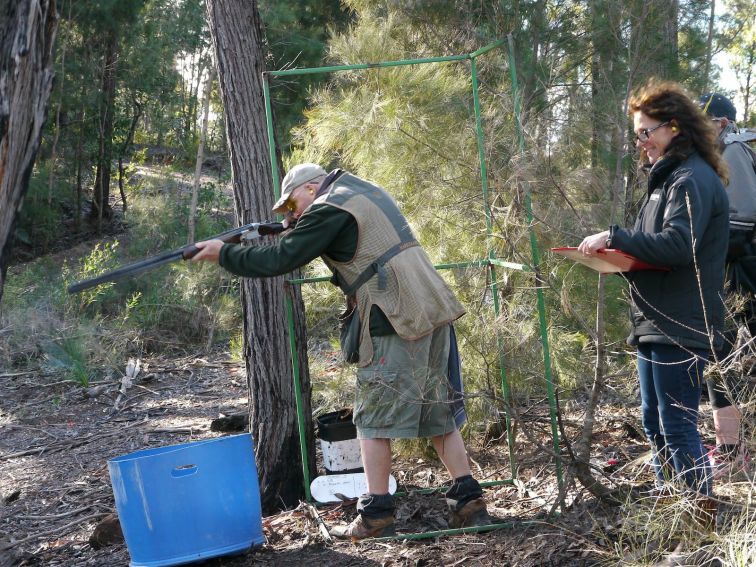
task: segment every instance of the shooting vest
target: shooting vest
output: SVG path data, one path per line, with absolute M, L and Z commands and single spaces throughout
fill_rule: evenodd
M 756 223 L 756 155 L 747 144 L 740 142 L 735 142 L 725 145 L 723 152 L 723 156 L 728 165 L 729 173 L 729 183 L 725 188 L 728 195 L 730 210 L 730 228 L 753 231 Z
M 377 305 L 383 312 L 399 336 L 407 340 L 415 340 L 431 333 L 435 329 L 461 317 L 466 312 L 452 292 L 436 271 L 427 255 L 415 239 L 406 219 L 401 213 L 393 198 L 384 189 L 345 172 L 313 203 L 327 204 L 350 213 L 356 220 L 358 227 L 358 241 L 354 257 L 346 262 L 338 262 L 326 256 L 324 260 L 335 274 L 339 286 L 347 297 L 355 297 L 361 324 L 358 366 L 367 366 L 373 359 L 373 349 L 369 326 L 369 318 L 372 306 Z

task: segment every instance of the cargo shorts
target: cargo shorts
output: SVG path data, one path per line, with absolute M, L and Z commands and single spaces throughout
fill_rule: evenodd
M 359 439 L 432 437 L 449 433 L 456 429 L 451 402 L 453 394 L 448 378 L 449 336 L 449 325 L 444 325 L 425 337 L 412 341 L 404 340 L 396 334 L 372 338 L 374 352 L 373 361 L 368 367 L 358 368 L 354 408 L 354 421 Z

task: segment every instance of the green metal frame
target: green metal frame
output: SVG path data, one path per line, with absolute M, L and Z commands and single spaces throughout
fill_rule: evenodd
M 488 179 L 485 155 L 485 143 L 481 117 L 477 68 L 478 57 L 504 44 L 505 40 L 500 40 L 469 54 L 462 55 L 381 62 L 373 63 L 271 71 L 262 73 L 270 157 L 273 175 L 273 189 L 276 201 L 280 195 L 280 176 L 277 164 L 270 91 L 270 78 L 289 76 L 436 63 L 470 61 L 471 81 L 481 179 L 482 196 L 484 203 L 487 234 L 491 243 L 493 234 L 493 219 L 489 201 Z M 490 273 L 490 284 L 495 316 L 500 315 L 496 268 L 503 268 L 534 272 L 537 284 L 541 284 L 538 270 L 540 255 L 533 224 L 533 218 L 529 188 L 524 185 L 526 215 L 529 226 L 532 266 L 507 261 L 497 258 L 493 249 L 489 248 L 485 259 L 457 263 L 437 264 L 435 269 L 448 269 L 468 267 L 487 267 Z M 559 436 L 557 424 L 557 411 L 549 348 L 545 304 L 541 285 L 536 285 L 538 310 L 547 393 L 550 409 L 551 426 L 558 484 L 561 491 L 563 483 L 562 465 L 559 455 Z M 291 296 L 287 295 L 286 306 L 301 452 L 306 499 L 311 503 L 309 464 L 306 447 L 306 425 L 302 402 L 301 381 L 294 328 L 293 306 Z M 505 401 L 505 421 L 512 478 L 499 481 L 491 481 L 481 484 L 488 486 L 512 483 L 517 474 L 510 410 L 511 393 L 506 375 L 503 339 L 497 331 L 502 396 Z M 512 79 L 512 87 L 515 104 L 515 117 L 520 151 L 524 153 L 525 145 L 521 125 L 516 73 L 514 64 L 512 39 L 509 35 L 509 63 Z M 427 534 L 411 534 L 401 537 L 409 539 L 472 531 L 482 531 L 487 528 L 466 528 L 459 530 L 444 530 Z M 291 285 L 328 281 L 329 277 L 290 279 L 286 282 Z M 428 489 L 428 493 L 439 489 Z

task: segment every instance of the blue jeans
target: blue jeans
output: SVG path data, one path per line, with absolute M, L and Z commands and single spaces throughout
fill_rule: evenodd
M 663 483 L 673 477 L 682 478 L 691 489 L 707 495 L 711 493 L 711 476 L 706 453 L 703 448 L 698 431 L 698 410 L 702 387 L 704 383 L 703 372 L 709 354 L 708 350 L 684 348 L 666 344 L 640 344 L 637 349 L 643 426 L 654 453 L 653 463 L 658 483 Z

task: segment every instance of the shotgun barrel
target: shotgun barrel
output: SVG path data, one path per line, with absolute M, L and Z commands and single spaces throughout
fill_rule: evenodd
M 74 294 L 101 284 L 120 280 L 174 261 L 190 259 L 200 251 L 193 243 L 181 248 L 165 252 L 118 268 L 95 277 L 74 283 L 68 287 L 68 293 Z M 254 222 L 222 233 L 211 237 L 205 240 L 218 239 L 230 243 L 245 241 L 282 232 L 285 228 L 281 222 Z

